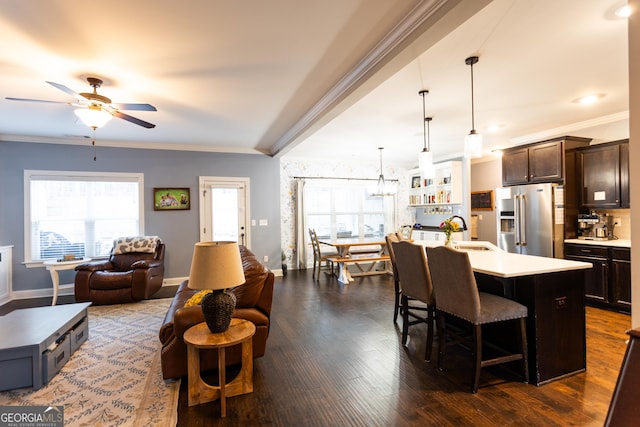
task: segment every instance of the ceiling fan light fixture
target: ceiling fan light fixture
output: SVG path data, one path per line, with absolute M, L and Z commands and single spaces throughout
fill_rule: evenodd
M 471 75 L 471 122 L 472 128 L 469 134 L 465 137 L 464 152 L 464 156 L 467 158 L 477 158 L 482 157 L 483 149 L 482 135 L 478 133 L 475 129 L 474 95 L 474 89 L 473 66 L 475 64 L 479 61 L 479 57 L 475 56 L 465 58 L 465 64 L 470 65 Z
M 84 124 L 94 129 L 94 130 L 103 126 L 113 117 L 110 113 L 102 109 L 100 105 L 92 104 L 85 108 L 79 108 L 73 111 L 80 119 Z

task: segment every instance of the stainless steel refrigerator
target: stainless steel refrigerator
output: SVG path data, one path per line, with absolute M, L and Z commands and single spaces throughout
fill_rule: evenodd
M 497 228 L 497 242 L 499 247 L 508 252 L 549 257 L 563 258 L 564 222 L 564 192 L 563 187 L 556 184 L 544 183 L 498 188 L 496 190 Z

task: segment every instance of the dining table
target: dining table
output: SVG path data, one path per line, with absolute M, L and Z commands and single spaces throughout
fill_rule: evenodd
M 356 277 L 374 275 L 389 274 L 390 270 L 388 266 L 390 259 L 387 250 L 386 240 L 382 237 L 351 237 L 349 238 L 319 238 L 318 242 L 335 248 L 338 255 L 331 258 L 332 262 L 336 263 L 338 267 L 336 275 L 338 281 L 342 284 L 348 284 L 354 281 Z M 348 264 L 353 264 L 357 271 L 349 271 Z M 384 269 L 379 269 L 380 263 L 384 263 Z M 364 267 L 363 264 L 368 264 L 368 267 Z

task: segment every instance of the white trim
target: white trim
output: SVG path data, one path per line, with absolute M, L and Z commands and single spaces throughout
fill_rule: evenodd
M 555 137 L 561 135 L 566 135 L 572 132 L 587 128 L 609 124 L 624 120 L 629 119 L 629 110 L 601 117 L 570 124 L 547 130 L 510 139 L 510 142 L 514 144 L 519 145 Z
M 244 204 L 243 208 L 244 212 L 243 221 L 244 221 L 245 237 L 244 246 L 251 247 L 250 197 L 250 177 L 231 177 L 209 176 L 199 176 L 199 189 L 198 196 L 200 201 L 199 206 L 199 212 L 200 216 L 199 235 L 200 241 L 208 241 L 212 240 L 211 228 L 207 229 L 206 225 L 211 224 L 211 213 L 208 208 L 210 205 L 207 193 L 207 189 L 213 187 L 229 188 L 231 187 L 244 189 Z

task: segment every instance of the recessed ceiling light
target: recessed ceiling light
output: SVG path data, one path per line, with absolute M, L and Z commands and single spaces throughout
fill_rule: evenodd
M 589 105 L 593 104 L 599 100 L 600 99 L 604 97 L 604 95 L 602 94 L 590 94 L 592 95 L 587 95 L 576 99 L 572 102 L 584 105 Z
M 484 129 L 488 132 L 497 132 L 501 130 L 504 126 L 505 125 L 499 124 L 492 124 L 490 125 L 489 125 Z
M 620 17 L 621 18 L 628 18 L 631 14 L 631 9 L 629 5 L 624 5 L 616 10 L 615 12 L 616 16 Z

